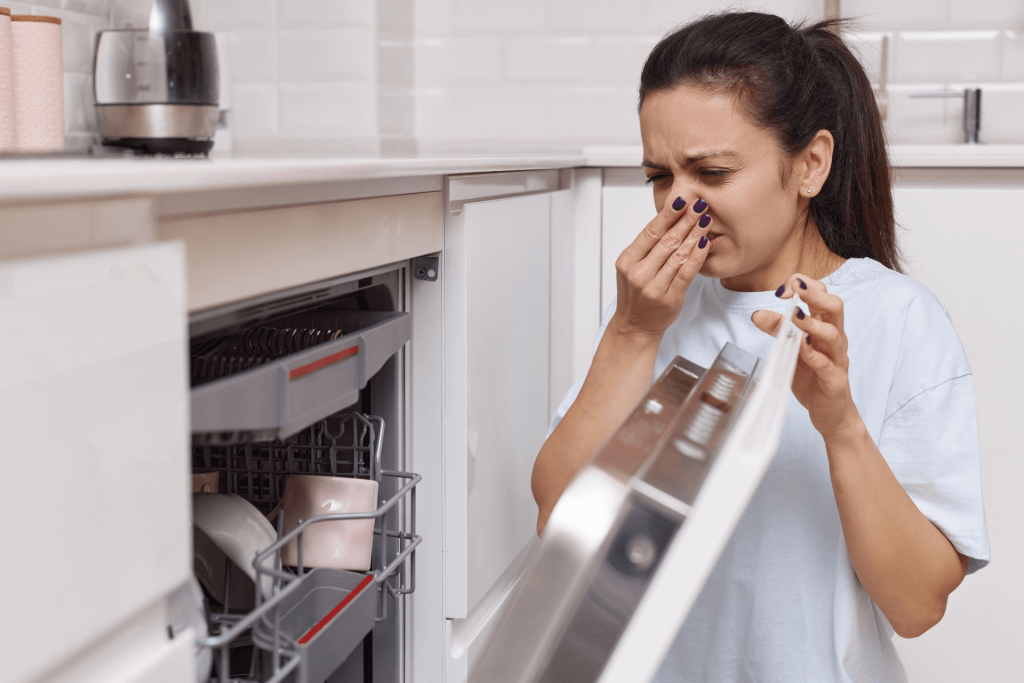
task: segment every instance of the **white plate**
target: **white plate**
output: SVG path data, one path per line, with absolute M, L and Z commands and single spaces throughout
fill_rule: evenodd
M 257 553 L 273 544 L 277 538 L 275 530 L 260 511 L 243 498 L 235 494 L 193 493 L 193 522 L 233 563 L 255 582 L 256 578 L 253 562 Z M 272 581 L 269 576 L 264 576 L 261 587 L 264 598 L 270 598 Z

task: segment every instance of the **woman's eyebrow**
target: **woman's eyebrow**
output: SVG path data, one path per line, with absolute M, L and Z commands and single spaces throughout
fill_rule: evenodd
M 725 150 L 719 151 L 703 151 L 694 153 L 687 157 L 687 165 L 706 159 L 711 158 L 736 156 L 736 152 Z
M 732 157 L 738 156 L 735 152 L 727 150 L 710 150 L 706 151 L 701 151 L 693 153 L 686 158 L 686 165 L 690 165 L 699 161 L 711 158 Z M 669 170 L 668 167 L 654 162 L 645 158 L 642 162 L 642 167 L 658 170 Z

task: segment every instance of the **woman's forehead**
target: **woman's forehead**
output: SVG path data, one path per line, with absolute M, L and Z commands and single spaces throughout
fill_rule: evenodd
M 640 111 L 641 134 L 644 148 L 644 159 L 653 167 L 676 165 L 683 166 L 705 159 L 734 159 L 765 152 L 774 147 L 774 140 L 769 132 L 753 124 L 738 104 L 737 98 L 730 93 L 696 85 L 682 85 L 670 90 L 653 92 L 647 95 Z

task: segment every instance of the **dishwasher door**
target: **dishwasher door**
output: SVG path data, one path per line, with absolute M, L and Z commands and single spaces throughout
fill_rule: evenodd
M 646 683 L 656 671 L 777 450 L 800 342 L 798 330 L 787 320 L 780 328 L 767 362 L 728 343 L 707 371 L 677 356 L 611 438 L 577 474 L 560 499 L 530 559 L 471 668 L 470 683 Z

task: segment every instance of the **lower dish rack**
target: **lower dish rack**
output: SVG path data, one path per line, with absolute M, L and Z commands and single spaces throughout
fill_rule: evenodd
M 284 531 L 284 514 L 275 506 L 277 541 L 255 555 L 252 565 L 256 574 L 255 587 L 273 582 L 269 599 L 256 587 L 253 609 L 243 614 L 231 613 L 226 605 L 221 613 L 210 614 L 211 626 L 220 632 L 200 640 L 199 646 L 212 651 L 215 668 L 211 682 L 320 683 L 339 667 L 372 630 L 375 624 L 387 618 L 388 602 L 415 591 L 415 551 L 422 539 L 416 532 L 416 487 L 422 478 L 420 474 L 381 468 L 384 419 L 353 412 L 348 416 L 328 418 L 286 441 L 194 447 L 193 461 L 198 467 L 220 472 L 230 493 L 243 493 L 264 511 L 280 501 L 286 476 L 315 474 L 375 479 L 382 486 L 389 481 L 397 490 L 370 512 L 317 515 L 298 522 L 292 530 Z M 374 520 L 373 556 L 368 573 L 321 567 L 310 569 L 304 565 L 304 533 L 314 525 L 349 520 Z M 255 645 L 246 675 L 232 677 L 232 648 Z M 293 539 L 297 549 L 297 565 L 289 568 L 282 563 L 282 551 Z

